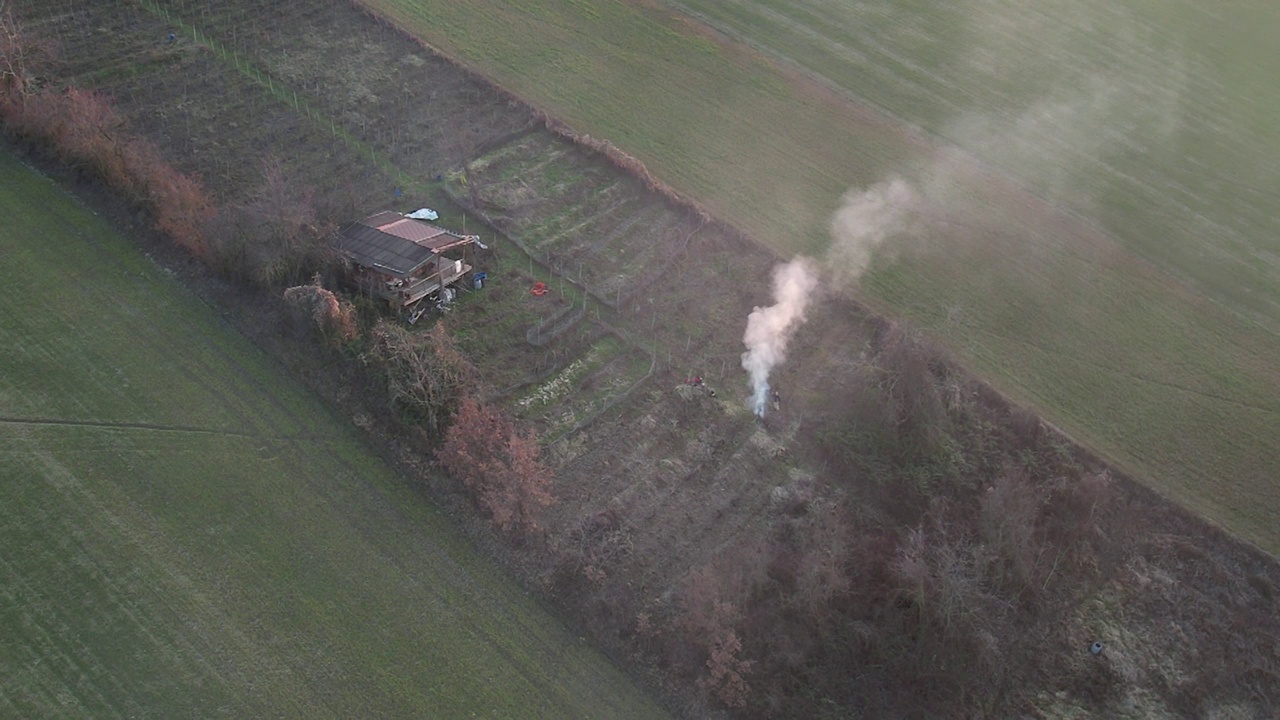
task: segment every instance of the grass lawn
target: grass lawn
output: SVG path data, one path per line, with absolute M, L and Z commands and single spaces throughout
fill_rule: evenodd
M 0 703 L 5 717 L 658 717 L 664 714 L 630 681 L 467 545 L 465 538 L 363 444 L 355 428 L 334 415 L 101 220 L 6 153 L 0 158 L 0 411 Z
M 1276 220 L 1270 201 L 1280 190 L 1274 162 L 1280 131 L 1262 121 L 1280 107 L 1274 78 L 1279 60 L 1268 39 L 1278 11 L 1257 3 L 1229 3 L 1213 14 L 1192 3 L 1010 2 L 983 0 L 960 2 L 691 1 L 680 4 L 765 52 L 725 42 L 704 25 L 650 1 L 364 0 L 365 4 L 585 133 L 608 138 L 644 161 L 655 174 L 783 254 L 825 252 L 829 217 L 845 191 L 901 174 L 941 196 L 948 223 L 929 223 L 918 246 L 875 263 L 858 293 L 876 308 L 928 327 L 994 383 L 1160 490 L 1273 552 L 1280 551 L 1280 533 L 1272 520 L 1280 505 L 1273 469 L 1280 465 L 1280 316 Z M 946 139 L 951 154 L 941 155 L 920 131 Z M 1057 214 L 1035 197 L 1047 197 L 1071 211 Z M 826 85 L 799 74 L 793 64 L 826 78 Z M 1017 176 L 1034 195 L 1004 180 Z

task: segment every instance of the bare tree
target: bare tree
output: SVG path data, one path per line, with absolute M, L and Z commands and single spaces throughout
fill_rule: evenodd
M 251 199 L 232 210 L 241 217 L 234 223 L 248 240 L 247 253 L 253 266 L 252 275 L 262 284 L 295 282 L 328 266 L 336 257 L 331 239 L 336 229 L 319 221 L 314 200 L 314 189 L 301 186 L 290 177 L 278 157 L 269 154 L 263 161 L 262 183 L 254 192 Z
M 372 343 L 366 361 L 381 369 L 388 389 L 390 404 L 408 421 L 422 423 L 429 432 L 440 432 L 447 426 L 455 408 L 472 390 L 475 380 L 475 370 L 457 348 L 442 324 L 437 323 L 426 334 L 417 334 L 396 323 L 383 320 L 376 325 L 371 336 Z
M 27 33 L 10 0 L 0 0 L 0 89 L 6 96 L 15 97 L 21 102 L 33 89 L 33 64 L 41 56 L 40 47 Z

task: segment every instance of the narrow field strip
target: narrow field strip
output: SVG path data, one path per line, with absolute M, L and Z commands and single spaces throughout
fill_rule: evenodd
M 1065 360 L 1075 364 L 1082 365 L 1114 377 L 1151 385 L 1225 404 L 1274 416 L 1280 416 L 1280 409 L 1246 401 L 1219 394 L 1208 392 L 1169 381 L 1138 374 L 1112 364 L 1108 364 L 1076 354 L 1048 348 L 1007 335 L 993 333 L 989 335 L 1004 342 L 1020 344 L 1031 348 L 1043 355 L 1051 355 L 1055 358 Z
M 303 441 L 321 441 L 332 439 L 336 436 L 303 435 L 299 436 L 267 436 L 249 432 L 240 432 L 198 427 L 129 422 L 119 422 L 84 420 L 0 416 L 0 423 L 19 425 L 54 425 L 78 427 L 88 427 L 182 433 L 207 434 L 280 441 L 298 440 Z

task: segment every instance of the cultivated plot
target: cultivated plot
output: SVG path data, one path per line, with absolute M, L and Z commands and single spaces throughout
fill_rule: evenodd
M 647 191 L 641 183 L 569 143 L 544 132 L 526 135 L 496 146 L 493 151 L 471 162 L 467 173 L 451 173 L 446 187 L 464 203 L 473 197 L 490 222 L 568 277 L 594 292 L 601 301 L 615 307 L 664 279 L 703 224 Z

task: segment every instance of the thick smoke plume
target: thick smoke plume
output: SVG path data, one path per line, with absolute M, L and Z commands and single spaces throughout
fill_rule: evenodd
M 801 257 L 775 268 L 773 276 L 773 292 L 775 304 L 768 307 L 756 307 L 749 316 L 744 339 L 747 350 L 742 356 L 742 367 L 749 373 L 751 386 L 753 391 L 750 406 L 757 416 L 763 417 L 766 411 L 769 392 L 769 376 L 773 368 L 785 360 L 788 344 L 795 331 L 805 320 L 805 314 L 818 283 L 816 268 L 810 259 Z
M 828 251 L 827 259 L 834 281 L 839 285 L 857 281 L 870 264 L 873 253 L 889 238 L 908 230 L 913 210 L 918 204 L 918 194 L 912 186 L 900 177 L 874 185 L 863 191 L 851 190 L 845 194 L 841 206 L 832 216 L 830 222 L 831 244 Z

